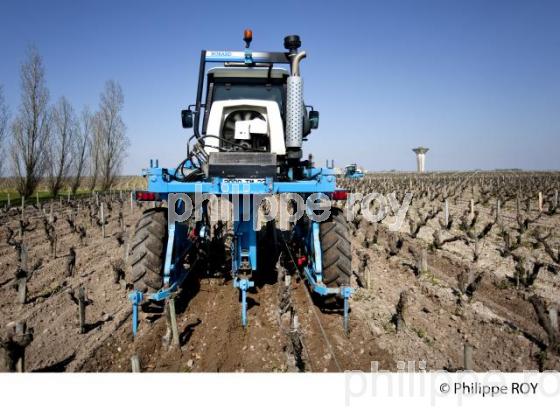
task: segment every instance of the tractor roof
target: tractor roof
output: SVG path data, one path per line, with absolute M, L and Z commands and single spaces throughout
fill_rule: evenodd
M 246 68 L 244 67 L 215 67 L 208 70 L 208 75 L 212 74 L 214 77 L 225 78 L 241 78 L 239 77 L 248 78 L 267 78 L 269 75 L 269 68 L 251 67 Z M 273 68 L 270 73 L 271 78 L 281 78 L 289 75 L 288 71 L 282 68 Z

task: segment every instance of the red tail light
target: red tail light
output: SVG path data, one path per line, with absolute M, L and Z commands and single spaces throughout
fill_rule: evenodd
M 154 201 L 158 200 L 158 196 L 156 193 L 144 191 L 136 191 L 135 193 L 135 197 L 137 201 Z
M 348 196 L 348 191 L 344 190 L 337 190 L 332 193 L 332 200 L 346 200 Z

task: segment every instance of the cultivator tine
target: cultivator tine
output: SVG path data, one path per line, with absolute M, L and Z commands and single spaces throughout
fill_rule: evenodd
M 247 325 L 247 309 L 246 294 L 246 290 L 244 289 L 242 289 L 242 325 L 245 329 Z
M 248 289 L 254 286 L 254 282 L 246 278 L 238 279 L 237 277 L 234 281 L 234 287 L 239 288 L 241 292 L 242 307 L 241 312 L 241 319 L 242 325 L 245 329 L 248 323 L 247 316 L 247 306 L 246 295 Z
M 138 308 L 143 298 L 143 295 L 141 291 L 135 290 L 129 294 L 129 298 L 132 303 L 132 328 L 133 336 L 136 336 L 138 328 Z
M 138 323 L 138 304 L 134 303 L 132 308 L 133 310 L 133 319 L 132 326 L 133 336 L 135 337 L 137 333 Z
M 341 293 L 344 300 L 344 312 L 343 321 L 344 331 L 347 336 L 349 335 L 349 299 L 353 292 L 353 289 L 350 287 L 342 287 L 341 289 Z

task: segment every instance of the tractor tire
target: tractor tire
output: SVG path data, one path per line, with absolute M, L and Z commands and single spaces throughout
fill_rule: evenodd
M 131 261 L 131 281 L 135 289 L 142 292 L 159 290 L 163 285 L 163 273 L 168 234 L 167 221 L 167 208 L 154 208 L 146 211 L 136 225 L 135 233 L 131 251 L 132 255 Z
M 320 238 L 322 255 L 323 283 L 331 288 L 350 285 L 351 275 L 351 258 L 352 260 L 350 238 L 348 225 L 341 210 L 333 209 L 330 217 L 327 221 L 320 223 Z M 328 305 L 342 301 L 342 298 L 335 296 L 325 298 L 324 302 Z

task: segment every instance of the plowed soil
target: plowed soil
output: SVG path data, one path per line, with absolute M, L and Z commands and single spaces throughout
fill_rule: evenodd
M 499 262 L 483 276 L 480 286 L 471 298 L 456 294 L 457 275 L 470 266 L 455 248 L 428 254 L 429 273 L 417 277 L 406 263 L 415 263 L 412 255 L 421 240 L 405 237 L 399 254 L 391 256 L 385 251 L 389 235 L 381 224 L 378 242 L 365 249 L 362 241 L 368 230 L 360 228 L 352 240 L 354 270 L 360 273 L 358 251 L 371 257 L 366 270 L 370 278 L 370 288 L 359 288 L 351 301 L 350 334 L 344 334 L 341 312 L 322 311 L 313 303 L 305 283 L 291 267 L 290 281 L 277 271 L 257 280 L 257 286 L 249 295 L 249 327 L 241 327 L 239 293 L 233 286 L 228 271 L 209 278 L 197 271 L 184 285 L 176 300 L 180 346 L 171 346 L 166 318 L 163 312 L 142 313 L 139 334 L 134 338 L 131 331 L 131 306 L 127 298 L 129 287 L 123 280 L 116 284 L 111 263 L 126 258 L 126 243 L 120 246 L 117 238 L 121 229 L 117 217 L 121 205 L 115 200 L 107 212 L 108 222 L 104 238 L 98 226 L 91 226 L 85 205 L 78 213 L 77 222 L 87 227 L 87 237 L 83 245 L 64 217 L 77 205 L 56 204 L 57 255 L 51 255 L 41 221 L 41 211 L 29 206 L 25 211 L 33 229 L 23 235 L 31 264 L 40 259 L 42 263 L 29 281 L 27 304 L 18 304 L 14 276 L 18 264 L 16 248 L 6 243 L 10 227 L 17 234 L 19 211 L 15 208 L 1 216 L 0 243 L 0 337 L 4 337 L 16 321 L 24 321 L 33 332 L 33 340 L 25 352 L 25 371 L 126 372 L 131 371 L 131 356 L 138 355 L 143 371 L 170 372 L 336 372 L 348 370 L 396 369 L 461 370 L 463 365 L 463 348 L 466 343 L 474 347 L 473 362 L 475 370 L 521 371 L 531 369 L 560 369 L 558 353 L 546 349 L 547 339 L 525 291 L 501 285 L 501 278 L 493 273 L 504 267 Z M 78 308 L 69 294 L 80 286 L 84 287 L 91 302 L 87 308 L 86 333 L 79 333 Z M 393 320 L 399 296 L 404 289 L 408 294 L 404 328 L 397 332 Z M 125 221 L 125 239 L 132 235 L 135 223 L 142 211 L 136 206 L 133 211 L 126 202 L 122 207 Z M 545 272 L 536 286 L 558 289 L 559 277 Z M 77 262 L 74 274 L 66 278 L 65 269 L 71 246 L 76 248 Z

